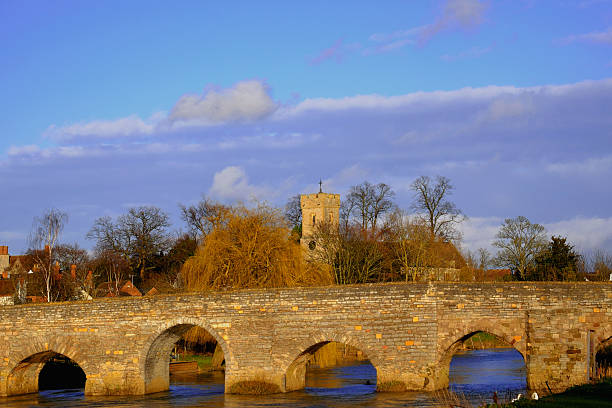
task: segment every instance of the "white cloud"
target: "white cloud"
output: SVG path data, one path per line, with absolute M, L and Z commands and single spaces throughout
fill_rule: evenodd
M 550 235 L 558 235 L 567 237 L 569 242 L 579 250 L 591 250 L 609 247 L 612 242 L 612 217 L 607 218 L 595 217 L 591 218 L 583 217 L 577 217 L 570 219 L 544 224 Z
M 44 136 L 59 142 L 67 142 L 72 141 L 78 138 L 115 138 L 139 135 L 148 135 L 154 132 L 158 123 L 164 115 L 163 113 L 158 113 L 145 120 L 135 115 L 133 115 L 115 120 L 96 120 L 88 122 L 82 122 L 64 126 L 51 125 L 44 133 Z
M 491 245 L 499 228 L 503 221 L 503 219 L 496 217 L 471 217 L 458 225 L 463 237 L 462 246 L 463 247 L 473 252 L 480 248 L 485 248 L 494 254 L 495 248 Z
M 364 181 L 364 179 L 372 174 L 358 164 L 354 164 L 352 165 L 341 169 L 338 173 L 331 177 L 323 179 L 322 182 L 323 191 L 328 193 L 346 190 L 349 186 L 358 184 Z M 319 184 L 308 184 L 303 190 L 304 193 L 312 193 L 319 190 Z
M 249 184 L 247 175 L 243 168 L 238 166 L 228 166 L 213 175 L 213 183 L 208 193 L 213 197 L 223 201 L 243 201 L 262 200 L 270 197 L 268 189 L 261 187 Z
M 28 145 L 26 146 L 11 146 L 8 150 L 7 155 L 12 159 L 25 161 L 29 160 L 33 163 L 37 163 L 40 159 L 50 159 L 73 158 L 96 155 L 100 153 L 99 147 L 88 148 L 81 146 L 64 146 L 43 148 L 36 145 Z
M 546 171 L 563 175 L 582 174 L 601 174 L 610 173 L 612 170 L 612 155 L 601 157 L 593 157 L 580 161 L 573 160 L 564 162 L 549 163 L 546 167 Z
M 21 157 L 32 156 L 40 153 L 41 149 L 38 145 L 26 145 L 22 146 L 10 146 L 6 154 L 10 157 Z
M 569 44 L 579 42 L 593 43 L 608 44 L 612 44 L 612 27 L 610 27 L 604 31 L 593 32 L 574 35 L 571 35 L 562 39 L 561 42 L 563 44 Z
M 271 98 L 268 87 L 259 80 L 237 82 L 233 87 L 222 90 L 216 90 L 212 89 L 202 95 L 186 95 L 182 96 L 171 111 L 170 119 L 174 121 L 194 121 L 206 124 L 216 124 L 233 121 L 250 121 L 262 118 L 272 113 L 277 108 L 277 104 Z

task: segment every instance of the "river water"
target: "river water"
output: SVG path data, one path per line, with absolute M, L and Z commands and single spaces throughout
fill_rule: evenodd
M 238 407 L 322 407 L 434 407 L 437 401 L 434 393 L 415 392 L 395 393 L 375 393 L 376 371 L 369 363 L 359 363 L 324 369 L 308 369 L 305 390 L 284 394 L 257 396 L 224 395 L 223 373 L 215 372 L 172 377 L 170 391 L 139 397 L 85 397 L 82 390 L 59 390 L 45 391 L 35 394 L 0 399 L 0 405 L 8 407 L 152 407 L 192 407 L 199 406 L 233 408 Z M 521 355 L 513 349 L 488 349 L 463 352 L 454 356 L 450 368 L 450 388 L 468 399 L 477 405 L 482 402 L 492 402 L 493 393 L 497 391 L 499 395 L 525 393 L 526 379 L 525 366 Z

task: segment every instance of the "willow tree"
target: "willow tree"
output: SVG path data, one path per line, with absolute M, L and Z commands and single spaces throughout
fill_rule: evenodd
M 281 211 L 264 205 L 252 209 L 244 206 L 237 206 L 226 212 L 227 219 L 212 230 L 206 237 L 202 245 L 198 247 L 195 254 L 184 263 L 181 273 L 187 290 L 222 290 L 246 288 L 280 287 L 323 284 L 331 283 L 331 277 L 324 273 L 318 273 L 304 262 L 300 246 L 290 239 L 290 232 L 286 226 Z

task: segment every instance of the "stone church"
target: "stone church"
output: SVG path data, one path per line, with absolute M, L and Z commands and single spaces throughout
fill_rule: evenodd
M 300 201 L 302 216 L 302 237 L 300 241 L 301 246 L 308 251 L 316 250 L 316 243 L 313 237 L 316 226 L 320 223 L 329 223 L 337 227 L 339 222 L 340 194 L 331 194 L 322 192 L 322 184 L 320 181 L 320 192 L 312 194 L 305 194 L 300 196 Z

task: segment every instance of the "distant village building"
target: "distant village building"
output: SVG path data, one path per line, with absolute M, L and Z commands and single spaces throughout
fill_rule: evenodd
M 300 196 L 300 202 L 302 214 L 302 237 L 300 241 L 301 246 L 307 251 L 315 251 L 317 243 L 314 238 L 316 226 L 322 223 L 328 223 L 336 227 L 339 225 L 340 194 L 331 194 L 322 192 L 322 184 L 320 181 L 320 192 L 312 194 L 305 194 Z
M 130 280 L 123 280 L 125 281 L 113 282 L 115 281 L 105 282 L 101 283 L 96 289 L 97 297 L 105 297 L 128 296 L 134 296 L 139 297 L 143 295 L 133 284 Z
M 2 278 L 4 279 L 8 279 L 8 270 L 10 266 L 10 261 L 8 249 L 8 246 L 0 246 L 0 273 L 2 273 Z

